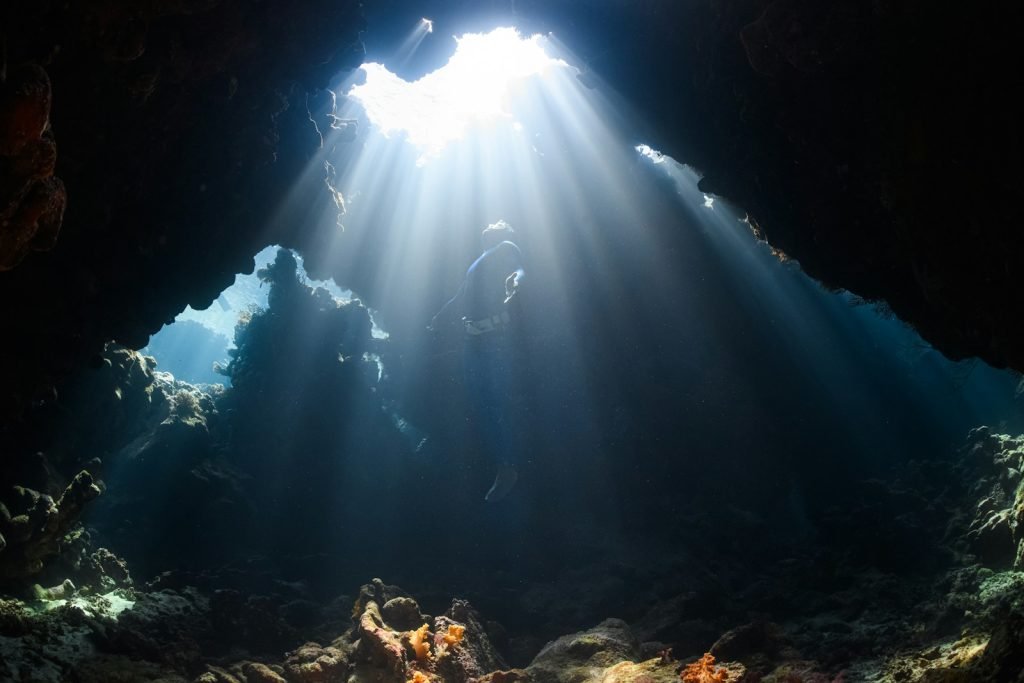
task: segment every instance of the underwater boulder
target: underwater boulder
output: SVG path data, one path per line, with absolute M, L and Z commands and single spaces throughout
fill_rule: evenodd
M 243 683 L 242 680 L 223 668 L 215 666 L 209 666 L 206 672 L 195 679 L 193 683 Z
M 624 661 L 636 662 L 640 657 L 640 644 L 625 622 L 618 619 L 607 619 L 591 629 L 562 637 L 547 644 L 535 658 L 526 671 L 536 683 L 572 683 L 583 680 L 600 679 L 597 675 L 600 671 Z
M 126 561 L 106 548 L 101 547 L 89 555 L 85 570 L 87 574 L 87 585 L 93 586 L 95 590 L 102 592 L 116 588 L 127 588 L 132 586 L 133 582 Z
M 454 675 L 460 680 L 479 677 L 488 672 L 509 668 L 508 665 L 491 642 L 484 621 L 468 601 L 455 598 L 445 615 L 436 618 L 434 622 L 434 633 L 441 634 L 447 632 L 455 625 L 465 631 L 460 637 L 459 647 L 450 649 L 452 656 L 446 662 Z
M 600 679 L 601 683 L 677 683 L 680 679 L 675 662 L 656 658 L 640 662 L 624 661 L 612 666 L 605 670 Z
M 281 674 L 284 669 L 279 667 L 279 671 L 265 664 L 257 662 L 246 662 L 240 667 L 247 683 L 287 683 L 285 678 Z
M 289 683 L 345 683 L 348 666 L 345 655 L 339 648 L 329 646 L 325 647 L 315 643 L 307 643 L 293 651 L 288 653 L 284 667 L 285 677 Z
M 384 621 L 377 603 L 371 600 L 366 605 L 359 618 L 357 630 L 358 638 L 353 653 L 353 661 L 358 677 L 368 676 L 377 680 L 404 680 L 404 675 L 409 662 L 402 634 L 388 626 Z M 422 630 L 415 631 L 422 641 Z M 412 648 L 416 648 L 416 643 L 411 641 Z M 422 651 L 417 651 L 416 657 Z
M 400 598 L 412 599 L 412 596 L 397 586 L 385 584 L 380 578 L 373 578 L 370 583 L 364 584 L 360 587 L 353 609 L 353 615 L 358 616 L 362 614 L 371 600 L 379 605 L 385 605 L 393 600 Z M 416 627 L 423 623 L 422 621 L 413 626 Z
M 418 603 L 410 597 L 399 597 L 388 600 L 381 608 L 381 613 L 384 620 L 394 628 L 401 630 L 412 630 L 429 621 L 429 617 L 421 613 Z
M 432 620 L 421 614 L 417 603 L 396 586 L 387 586 L 379 579 L 364 585 L 354 609 L 359 614 L 356 628 L 346 636 L 335 641 L 334 646 L 339 649 L 352 640 L 349 683 L 363 681 L 426 682 L 439 680 L 451 683 L 467 683 L 507 666 L 488 638 L 484 622 L 468 602 L 455 598 L 446 614 Z M 388 610 L 382 610 L 374 598 L 392 596 L 386 603 Z M 414 625 L 419 617 L 423 620 Z

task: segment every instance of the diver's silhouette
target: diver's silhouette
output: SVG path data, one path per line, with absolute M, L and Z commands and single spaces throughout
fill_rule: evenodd
M 511 239 L 514 231 L 506 222 L 500 220 L 485 229 L 481 235 L 482 254 L 470 266 L 458 291 L 431 320 L 430 329 L 436 330 L 439 324 L 451 321 L 459 313 L 465 331 L 463 355 L 465 380 L 472 412 L 485 449 L 499 463 L 495 481 L 484 498 L 489 502 L 500 500 L 510 492 L 517 480 L 515 437 L 510 428 L 515 356 L 509 333 L 516 319 L 509 305 L 515 296 L 525 277 L 520 249 Z

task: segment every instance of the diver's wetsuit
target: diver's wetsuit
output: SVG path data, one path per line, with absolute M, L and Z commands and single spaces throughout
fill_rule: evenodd
M 465 329 L 464 354 L 464 375 L 470 405 L 484 449 L 500 463 L 514 464 L 516 460 L 515 430 L 511 429 L 511 398 L 515 393 L 516 348 L 510 337 L 515 322 L 506 303 L 505 279 L 511 274 L 522 269 L 522 261 L 520 249 L 512 242 L 504 241 L 481 254 L 467 271 L 462 290 L 449 304 L 460 298 Z

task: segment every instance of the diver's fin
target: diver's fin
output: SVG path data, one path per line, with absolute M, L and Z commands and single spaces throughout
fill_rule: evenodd
M 518 479 L 518 472 L 514 466 L 503 462 L 499 467 L 496 477 L 492 486 L 485 496 L 485 501 L 491 503 L 499 501 L 505 497 L 512 489 L 515 485 Z

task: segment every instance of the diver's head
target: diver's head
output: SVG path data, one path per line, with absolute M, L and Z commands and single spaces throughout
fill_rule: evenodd
M 504 241 L 511 240 L 514 233 L 513 227 L 503 220 L 499 220 L 489 225 L 482 231 L 481 238 L 481 246 L 485 251 L 494 247 Z

